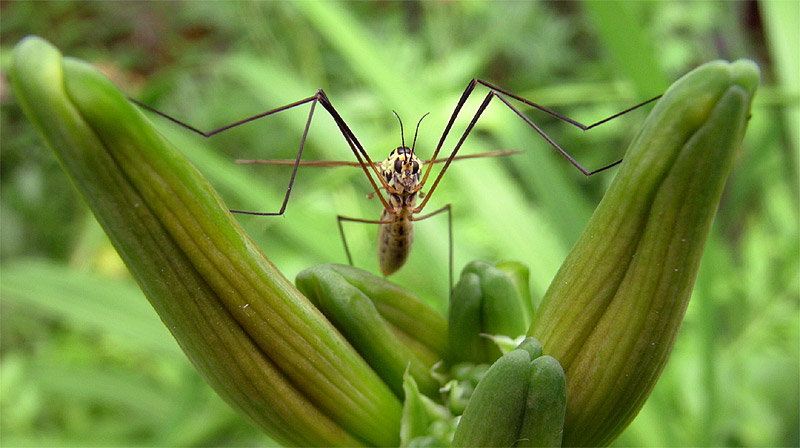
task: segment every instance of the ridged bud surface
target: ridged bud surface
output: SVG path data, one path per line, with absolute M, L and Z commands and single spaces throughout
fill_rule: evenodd
M 675 83 L 659 101 L 626 154 L 615 179 L 545 295 L 529 333 L 543 343 L 544 353 L 557 358 L 567 373 L 567 398 L 564 446 L 589 446 L 609 444 L 627 425 L 641 408 L 665 365 L 687 307 L 708 233 L 724 186 L 744 134 L 749 110 L 759 79 L 758 67 L 748 60 L 733 62 L 713 61 L 694 70 Z

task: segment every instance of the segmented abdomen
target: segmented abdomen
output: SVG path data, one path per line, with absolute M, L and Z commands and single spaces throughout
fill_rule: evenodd
M 399 218 L 388 211 L 384 210 L 381 215 L 380 221 L 385 221 L 397 219 L 395 222 L 380 225 L 378 236 L 378 254 L 381 271 L 385 276 L 391 275 L 404 265 L 410 252 L 413 241 L 413 222 L 406 218 Z

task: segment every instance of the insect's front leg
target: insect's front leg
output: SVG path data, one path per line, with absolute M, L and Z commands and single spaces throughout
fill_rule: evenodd
M 293 168 L 283 201 L 279 210 L 275 212 L 255 212 L 240 210 L 230 210 L 234 213 L 264 216 L 273 216 L 282 215 L 286 210 L 298 169 L 301 164 L 302 153 L 308 134 L 317 103 L 321 104 L 334 121 L 370 182 L 383 205 L 388 208 L 388 201 L 381 195 L 378 184 L 388 188 L 388 186 L 365 150 L 353 132 L 332 104 L 323 90 L 319 89 L 313 96 L 240 120 L 210 131 L 204 131 L 130 97 L 130 101 L 142 108 L 158 115 L 190 131 L 207 138 L 253 121 L 309 103 L 311 104 L 297 154 L 292 163 Z M 373 172 L 378 178 L 379 183 L 372 177 Z
M 584 124 L 546 108 L 536 103 L 479 79 L 473 79 L 469 83 L 460 98 L 445 128 L 434 152 L 432 160 L 436 158 L 458 115 L 477 85 L 485 86 L 489 91 L 475 113 L 445 162 L 445 164 L 428 191 L 428 197 L 416 208 L 415 212 L 421 211 L 427 203 L 445 172 L 479 119 L 490 103 L 492 99 L 496 97 L 535 131 L 584 175 L 589 176 L 599 173 L 619 164 L 621 159 L 595 170 L 589 170 L 584 167 L 536 124 L 511 103 L 511 99 L 517 101 L 541 111 L 578 128 L 585 131 L 600 125 L 657 100 L 661 95 L 588 125 Z M 431 170 L 429 165 L 420 183 L 423 186 L 426 182 Z
M 265 117 L 309 103 L 311 104 L 308 116 L 297 154 L 294 160 L 293 168 L 283 201 L 279 210 L 275 212 L 256 212 L 241 210 L 229 210 L 233 213 L 264 216 L 276 216 L 283 215 L 286 209 L 291 193 L 310 126 L 317 103 L 324 94 L 320 89 L 315 95 L 244 119 L 229 124 L 213 130 L 206 132 L 173 117 L 132 98 L 128 98 L 131 102 L 144 109 L 160 116 L 180 126 L 206 138 L 208 138 L 234 128 L 256 120 Z

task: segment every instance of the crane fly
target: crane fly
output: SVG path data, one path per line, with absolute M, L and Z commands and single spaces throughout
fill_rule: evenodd
M 203 131 L 131 98 L 133 103 L 195 133 L 207 138 L 255 120 L 310 103 L 309 111 L 296 157 L 292 160 L 261 161 L 257 160 L 239 160 L 239 163 L 289 165 L 293 168 L 284 198 L 279 210 L 274 212 L 256 212 L 241 210 L 229 210 L 233 213 L 264 216 L 282 215 L 286 209 L 299 166 L 356 166 L 363 170 L 373 189 L 372 195 L 377 196 L 383 207 L 380 219 L 374 220 L 337 216 L 339 227 L 350 265 L 352 261 L 342 227 L 343 221 L 379 224 L 378 252 L 381 270 L 386 277 L 401 268 L 407 259 L 413 240 L 413 222 L 447 212 L 450 235 L 450 284 L 452 288 L 452 227 L 449 204 L 430 213 L 420 215 L 435 191 L 447 169 L 454 160 L 481 157 L 508 155 L 516 151 L 494 152 L 464 156 L 457 155 L 467 137 L 494 98 L 503 103 L 585 176 L 591 176 L 618 165 L 621 159 L 597 169 L 589 170 L 584 167 L 513 104 L 513 100 L 540 111 L 585 131 L 607 122 L 658 99 L 661 95 L 588 125 L 581 123 L 480 79 L 472 79 L 463 92 L 428 162 L 422 162 L 416 155 L 415 146 L 419 123 L 411 149 L 405 145 L 401 124 L 401 145 L 393 150 L 387 159 L 379 163 L 373 161 L 353 132 L 335 108 L 324 91 L 320 88 L 314 95 L 229 124 L 207 132 Z M 314 113 L 318 104 L 330 115 L 356 158 L 356 162 L 320 161 L 302 161 L 301 157 Z M 469 97 L 478 85 L 487 88 L 488 92 L 449 155 L 441 160 L 437 158 L 458 116 Z M 430 177 L 432 166 L 437 163 L 445 163 L 425 195 L 422 190 Z
M 387 200 L 391 208 L 384 208 L 379 219 L 374 220 L 337 216 L 337 222 L 348 260 L 352 265 L 352 257 L 344 235 L 343 221 L 375 224 L 379 224 L 378 243 L 378 255 L 380 270 L 385 277 L 394 273 L 404 265 L 410 253 L 414 234 L 413 221 L 420 221 L 444 212 L 448 212 L 448 224 L 450 224 L 450 208 L 449 204 L 433 212 L 419 216 L 415 215 L 417 199 L 426 196 L 421 190 L 420 177 L 423 168 L 430 164 L 445 163 L 449 159 L 443 158 L 426 161 L 420 160 L 414 152 L 420 124 L 427 114 L 421 118 L 417 125 L 411 147 L 405 145 L 402 119 L 394 112 L 400 124 L 401 146 L 394 149 L 384 161 L 371 163 L 392 190 L 387 190 Z M 319 167 L 361 166 L 359 162 L 339 161 L 296 161 L 291 159 L 275 160 L 237 159 L 235 163 L 250 164 L 293 166 L 295 165 Z M 451 160 L 461 160 L 490 157 L 500 157 L 520 153 L 512 150 L 457 156 Z M 367 196 L 374 197 L 374 192 Z M 452 240 L 450 246 L 452 250 Z

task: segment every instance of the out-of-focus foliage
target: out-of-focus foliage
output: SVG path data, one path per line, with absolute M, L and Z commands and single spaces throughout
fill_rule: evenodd
M 745 141 L 719 210 L 689 309 L 670 362 L 641 414 L 616 443 L 620 445 L 798 445 L 799 311 L 798 167 L 800 116 L 800 30 L 800 6 L 795 2 L 465 3 L 94 2 L 5 2 L 0 6 L 3 74 L 10 48 L 26 33 L 40 34 L 65 52 L 94 62 L 131 96 L 206 130 L 308 96 L 322 86 L 374 159 L 383 159 L 400 141 L 394 110 L 404 119 L 407 133 L 426 111 L 417 146 L 420 157 L 429 156 L 464 86 L 477 76 L 586 123 L 603 118 L 662 91 L 669 82 L 698 64 L 716 58 L 752 58 L 761 65 L 763 79 Z M 2 78 L 0 286 L 0 445 L 253 445 L 271 442 L 243 422 L 200 380 L 136 287 L 53 157 L 21 113 Z M 585 178 L 499 102 L 493 104 L 465 145 L 464 153 L 523 148 L 524 154 L 497 160 L 464 161 L 452 166 L 431 201 L 431 208 L 453 203 L 456 271 L 470 259 L 518 259 L 530 264 L 533 297 L 540 298 L 614 173 Z M 371 189 L 359 169 L 302 169 L 284 218 L 244 217 L 238 219 L 288 277 L 316 263 L 346 261 L 335 224 L 337 214 L 376 220 L 381 205 L 364 197 Z M 297 109 L 206 140 L 154 117 L 161 130 L 195 162 L 233 208 L 274 212 L 278 207 L 290 173 L 285 167 L 241 167 L 231 163 L 234 158 L 293 158 L 307 111 Z M 418 223 L 416 245 L 407 266 L 392 278 L 443 310 L 447 302 L 447 223 L 443 217 Z M 589 169 L 617 159 L 644 117 L 635 113 L 584 133 L 540 113 L 528 114 Z M 315 117 L 304 158 L 351 161 L 352 155 L 327 115 Z M 377 272 L 374 226 L 351 224 L 345 230 L 357 265 Z M 444 147 L 451 148 L 483 95 L 477 91 Z M 537 234 L 519 234 L 518 228 L 537 228 Z

